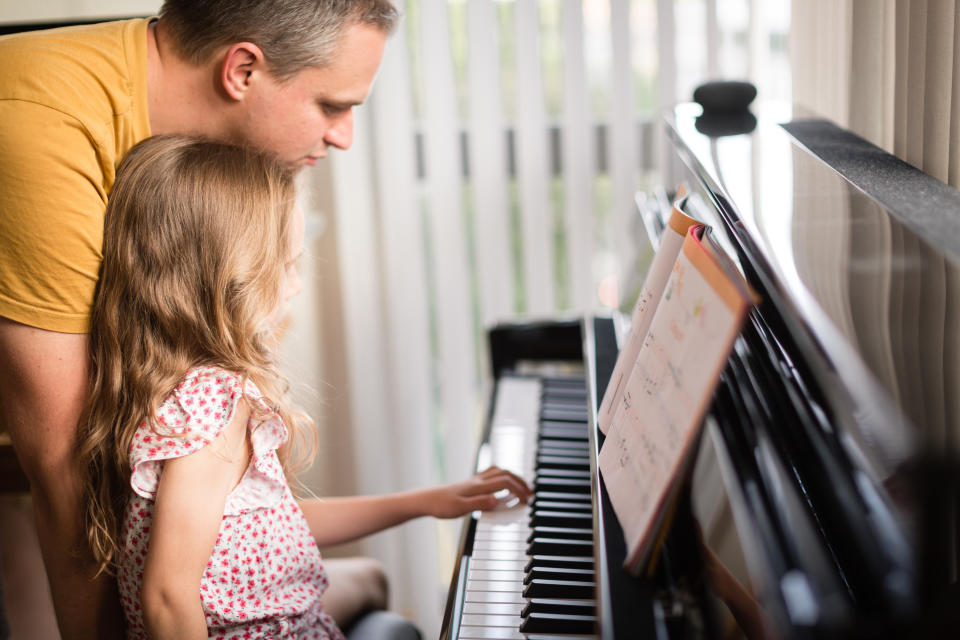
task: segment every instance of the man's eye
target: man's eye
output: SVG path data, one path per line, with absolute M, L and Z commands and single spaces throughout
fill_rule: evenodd
M 330 116 L 335 116 L 340 115 L 344 113 L 351 108 L 345 106 L 326 104 L 322 104 L 321 107 L 325 115 Z

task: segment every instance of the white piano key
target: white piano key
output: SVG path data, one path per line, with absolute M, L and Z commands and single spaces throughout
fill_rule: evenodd
M 474 547 L 475 550 L 481 550 L 524 551 L 527 545 L 524 540 L 475 540 Z
M 474 539 L 478 541 L 494 543 L 499 541 L 514 542 L 520 539 L 522 535 L 529 536 L 529 524 L 527 528 L 510 530 L 511 529 L 503 530 L 484 530 L 477 533 L 482 533 L 483 537 Z
M 484 522 L 493 523 L 503 523 L 520 522 L 529 518 L 530 512 L 530 508 L 527 504 L 521 507 L 507 508 L 482 512 L 480 520 Z
M 515 533 L 498 534 L 494 535 L 488 533 L 483 535 L 479 535 L 475 536 L 474 541 L 475 549 L 478 542 L 490 544 L 502 543 L 517 544 L 521 545 L 525 544 L 530 534 L 529 532 L 517 532 Z
M 520 569 L 506 571 L 502 570 L 487 571 L 485 570 L 476 570 L 471 568 L 467 581 L 480 580 L 503 581 L 511 581 L 522 582 L 525 573 Z
M 514 561 L 504 560 L 483 560 L 472 558 L 470 565 L 471 570 L 502 571 L 508 571 L 517 570 L 518 567 L 522 568 L 523 563 L 518 563 Z
M 511 551 L 475 549 L 472 557 L 475 559 L 488 560 L 523 560 L 527 557 L 524 551 Z
M 547 634 L 520 634 L 521 611 L 528 601 L 522 597 L 524 568 L 529 559 L 526 553 L 531 508 L 527 505 L 517 505 L 509 508 L 503 507 L 479 513 L 473 543 L 473 551 L 463 597 L 463 607 L 458 638 L 466 640 L 497 639 L 509 640 L 534 638 L 547 640 L 555 637 Z M 499 390 L 486 455 L 491 463 L 511 470 L 523 477 L 532 478 L 535 472 L 540 396 L 540 381 L 521 378 L 502 377 L 499 382 Z M 582 636 L 559 635 L 555 638 L 577 638 Z
M 472 580 L 467 583 L 467 588 L 474 591 L 503 592 L 511 592 L 520 593 L 522 590 L 522 580 L 509 580 L 505 581 L 495 580 Z
M 477 525 L 476 534 L 487 534 L 508 533 L 513 534 L 524 533 L 529 530 L 529 522 L 517 522 L 495 523 L 482 520 Z
M 539 411 L 541 383 L 538 379 L 507 376 L 501 376 L 498 381 L 497 397 L 494 410 L 493 419 L 494 424 L 536 424 Z
M 464 614 L 488 614 L 511 615 L 520 616 L 525 605 L 520 603 L 499 603 L 477 602 L 465 602 L 462 610 Z
M 524 635 L 517 630 L 511 629 L 504 627 L 489 627 L 461 626 L 458 638 L 465 640 L 477 640 L 481 639 L 496 640 L 524 640 Z
M 520 592 L 481 591 L 473 590 L 468 587 L 465 593 L 464 602 L 515 604 L 525 605 L 526 601 Z
M 461 619 L 461 625 L 470 626 L 503 627 L 507 628 L 518 629 L 522 620 L 519 615 L 478 614 L 464 614 Z
M 516 526 L 508 528 L 500 527 L 502 528 L 478 528 L 475 532 L 474 540 L 515 540 L 520 539 L 527 534 L 527 527 Z
M 527 504 L 522 507 L 502 508 L 495 510 L 481 512 L 477 525 L 477 530 L 520 530 L 526 528 L 526 523 L 522 520 L 523 512 L 531 509 Z M 514 519 L 503 517 L 496 519 L 492 516 L 509 513 L 514 515 Z

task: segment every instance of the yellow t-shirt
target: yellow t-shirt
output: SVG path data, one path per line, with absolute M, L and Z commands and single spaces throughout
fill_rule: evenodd
M 103 215 L 119 161 L 130 148 L 150 134 L 147 100 L 147 18 L 10 35 L 0 38 L 0 315 L 24 324 L 58 332 L 83 333 L 89 330 L 89 315 L 102 257 Z

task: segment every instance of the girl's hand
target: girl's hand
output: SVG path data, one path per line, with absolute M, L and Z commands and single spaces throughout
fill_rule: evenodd
M 461 516 L 475 510 L 488 510 L 500 505 L 500 500 L 495 494 L 506 490 L 525 504 L 532 498 L 532 490 L 523 479 L 511 472 L 494 466 L 464 481 L 438 487 L 429 491 L 427 497 L 428 503 L 424 506 L 429 515 L 439 518 L 452 518 Z

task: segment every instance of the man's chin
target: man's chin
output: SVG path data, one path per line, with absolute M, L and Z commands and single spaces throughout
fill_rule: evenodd
M 289 161 L 283 162 L 283 166 L 289 170 L 294 171 L 299 171 L 309 166 L 311 167 L 316 165 L 321 158 L 310 156 L 305 156 Z

